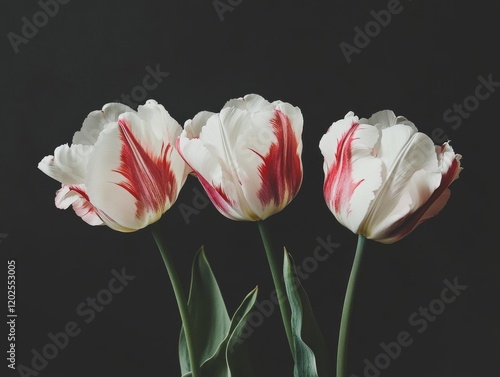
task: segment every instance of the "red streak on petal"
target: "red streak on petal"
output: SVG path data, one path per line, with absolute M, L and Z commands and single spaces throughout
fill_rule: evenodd
M 258 155 L 262 158 L 263 162 L 259 167 L 259 172 L 262 179 L 262 185 L 258 193 L 258 197 L 264 206 L 272 202 L 277 206 L 286 205 L 297 194 L 302 182 L 302 168 L 301 161 L 298 151 L 298 146 L 299 142 L 293 131 L 289 117 L 278 110 L 275 110 L 275 115 L 271 120 L 273 131 L 277 141 L 271 145 L 268 153 L 265 157 Z
M 83 191 L 83 188 L 76 186 L 69 186 L 69 189 L 78 193 L 85 199 L 90 203 L 88 195 L 84 189 Z
M 192 170 L 190 174 L 195 176 L 203 186 L 212 203 L 223 213 L 228 213 L 227 209 L 232 206 L 232 202 L 224 191 L 220 185 L 216 187 L 210 184 L 208 180 L 204 177 L 189 164 L 189 162 L 184 159 L 184 155 L 182 153 L 182 148 L 180 148 L 180 138 L 178 138 L 176 142 L 177 149 L 182 157 L 188 165 Z M 193 138 L 198 138 L 197 136 Z
M 170 144 L 162 144 L 160 155 L 154 155 L 145 149 L 139 142 L 131 131 L 130 127 L 125 120 L 121 119 L 118 121 L 120 137 L 122 144 L 120 159 L 121 162 L 119 168 L 114 171 L 122 175 L 126 179 L 118 184 L 136 198 L 136 217 L 141 218 L 146 211 L 163 212 L 164 206 L 167 200 L 171 199 L 175 196 L 177 189 L 177 182 L 171 168 L 170 155 L 172 148 Z
M 455 179 L 460 169 L 460 165 L 459 160 L 455 158 L 447 171 L 443 175 L 440 185 L 420 208 L 399 221 L 393 229 L 384 238 L 394 242 L 404 237 L 414 230 L 421 223 L 429 218 L 425 216 L 427 211 L 431 206 L 439 198 Z
M 197 173 L 197 177 L 204 188 L 211 201 L 222 213 L 227 214 L 228 217 L 231 217 L 228 210 L 232 205 L 231 201 L 223 190 L 221 186 L 217 186 L 215 187 L 210 184 L 202 175 Z
M 358 185 L 362 183 L 363 180 L 356 182 L 353 179 L 352 143 L 355 139 L 354 135 L 359 126 L 358 123 L 353 122 L 350 129 L 344 134 L 338 142 L 334 160 L 335 162 L 327 173 L 324 184 L 324 195 L 332 204 L 335 212 L 340 212 L 342 208 L 346 208 L 349 212 L 349 201 Z
M 96 208 L 92 205 L 86 192 L 83 187 L 75 186 L 68 186 L 69 190 L 72 191 L 77 192 L 82 198 L 75 201 L 72 205 L 72 207 L 76 214 L 90 224 L 95 225 L 96 220 L 100 217 Z

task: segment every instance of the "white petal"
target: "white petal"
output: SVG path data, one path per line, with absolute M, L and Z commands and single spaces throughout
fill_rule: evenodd
M 455 153 L 453 149 L 449 143 L 445 143 L 441 146 L 436 146 L 436 151 L 438 158 L 439 169 L 443 175 L 447 173 L 454 163 L 454 159 L 459 161 L 463 157 L 460 155 Z M 460 167 L 457 171 L 456 175 L 453 178 L 453 180 L 457 179 L 460 172 L 463 169 Z
M 58 190 L 56 194 L 55 200 L 55 204 L 57 208 L 62 209 L 66 209 L 76 201 L 83 196 L 79 193 L 70 189 L 70 187 L 65 185 L 62 185 L 61 189 Z
M 368 120 L 364 118 L 360 119 L 360 123 L 364 123 L 372 125 L 379 125 L 379 129 L 380 128 L 390 127 L 396 124 L 397 118 L 392 110 L 383 110 L 373 114 Z
M 178 184 L 176 193 L 172 201 L 166 200 L 164 211 L 168 210 L 176 199 L 178 194 L 184 183 L 188 174 L 191 170 L 186 164 L 176 149 L 176 142 L 182 131 L 182 127 L 168 112 L 163 105 L 159 104 L 154 100 L 148 100 L 145 105 L 139 106 L 137 114 L 129 112 L 121 115 L 120 118 L 126 121 L 131 127 L 132 132 L 142 146 L 150 152 L 154 156 L 159 157 L 168 144 L 173 147 L 169 154 L 170 168 Z
M 264 159 L 268 156 L 272 145 L 278 144 L 277 136 L 290 138 L 279 143 L 290 146 L 292 141 L 297 145 L 293 152 L 299 160 L 298 169 L 293 178 L 299 177 L 298 182 L 302 180 L 302 167 L 300 159 L 302 148 L 301 136 L 303 124 L 303 120 L 300 109 L 279 101 L 272 104 L 260 96 L 252 94 L 244 97 L 228 101 L 219 114 L 204 112 L 200 113 L 191 121 L 186 121 L 184 131 L 178 141 L 178 148 L 185 159 L 196 173 L 215 206 L 226 216 L 235 220 L 260 220 L 276 212 L 286 205 L 295 194 L 297 190 L 276 190 L 283 195 L 284 200 L 276 202 L 273 198 L 272 203 L 262 199 Z M 288 122 L 290 130 L 275 130 L 273 123 L 278 115 Z M 282 180 L 284 187 L 289 187 L 285 175 Z M 283 145 L 279 146 L 284 149 L 290 150 Z M 297 187 L 297 178 L 293 182 Z
M 359 124 L 353 113 L 348 113 L 344 119 L 334 123 L 320 141 L 320 148 L 325 159 L 324 169 L 325 175 L 324 193 L 327 204 L 338 220 L 352 231 L 357 233 L 360 225 L 364 219 L 371 203 L 375 196 L 374 192 L 381 186 L 382 180 L 381 174 L 382 162 L 373 155 L 373 148 L 377 145 L 379 137 L 379 131 L 376 127 L 365 124 Z
M 391 171 L 396 164 L 400 162 L 400 155 L 408 145 L 411 138 L 417 133 L 411 126 L 405 125 L 393 125 L 395 126 L 383 128 L 381 131 L 381 137 L 376 156 L 382 160 L 387 171 Z M 416 157 L 420 157 L 415 153 L 419 151 L 419 143 L 412 147 L 412 154 L 411 158 Z M 423 155 L 429 154 L 428 143 L 424 145 L 424 150 Z
M 325 160 L 323 166 L 325 174 L 329 171 L 332 165 L 336 163 L 336 156 L 338 152 L 339 142 L 344 134 L 348 132 L 351 128 L 353 123 L 358 123 L 358 117 L 351 111 L 346 114 L 344 118 L 340 120 L 333 123 L 329 128 L 320 141 L 319 147 L 323 156 Z
M 376 199 L 372 204 L 368 215 L 363 225 L 366 237 L 376 239 L 382 236 L 393 227 L 395 223 L 409 214 L 414 212 L 428 200 L 441 181 L 441 172 L 439 171 L 437 158 L 432 140 L 424 134 L 420 133 L 413 134 L 403 147 L 399 149 L 399 154 L 393 158 L 394 152 L 390 150 L 390 140 L 399 147 L 402 143 L 413 130 L 403 129 L 400 125 L 384 129 L 383 131 L 394 129 L 398 131 L 402 138 L 398 140 L 390 131 L 382 134 L 382 146 L 379 154 L 384 162 L 388 161 L 393 164 L 384 171 L 384 184 L 377 193 Z M 384 159 L 384 152 L 386 158 L 388 153 L 392 158 Z M 384 136 L 392 136 L 384 141 Z
M 231 107 L 235 107 L 241 110 L 245 110 L 251 113 L 262 111 L 269 111 L 275 108 L 274 106 L 261 96 L 256 94 L 249 94 L 241 98 L 234 99 L 227 101 L 223 108 Z
M 117 103 L 109 103 L 103 106 L 102 110 L 97 110 L 90 113 L 84 121 L 81 130 L 76 132 L 73 137 L 72 144 L 94 145 L 95 144 L 101 131 L 102 131 L 107 124 L 115 122 L 118 120 L 119 115 L 125 112 L 134 112 L 131 108 L 123 104 Z
M 93 226 L 103 225 L 103 221 L 98 217 L 96 210 L 88 200 L 84 185 L 70 186 L 62 185 L 62 188 L 57 192 L 55 200 L 56 207 L 63 209 L 67 209 L 71 204 L 76 214 L 89 224 Z
M 218 114 L 210 117 L 197 139 L 189 139 L 187 130 L 183 131 L 178 141 L 178 147 L 182 155 L 198 176 L 204 185 L 208 185 L 216 191 L 212 193 L 206 192 L 213 197 L 215 206 L 226 216 L 235 219 L 243 219 L 252 212 L 249 207 L 242 190 L 240 174 L 243 173 L 239 166 L 239 160 L 237 155 L 239 148 L 235 146 L 243 139 L 238 137 L 251 127 L 250 117 L 246 112 L 235 108 L 225 108 Z
M 215 113 L 206 111 L 200 111 L 193 119 L 187 120 L 184 124 L 184 129 L 186 132 L 186 136 L 190 139 L 199 137 L 203 126 L 205 126 L 209 118 L 216 114 Z
M 121 114 L 119 124 L 108 126 L 101 134 L 95 146 L 95 150 L 90 159 L 86 184 L 87 189 L 92 202 L 100 210 L 99 214 L 106 224 L 114 229 L 122 231 L 131 231 L 143 228 L 149 224 L 158 220 L 165 211 L 175 201 L 186 176 L 186 166 L 183 160 L 178 156 L 175 147 L 169 144 L 163 144 L 156 139 L 159 133 L 166 136 L 167 130 L 165 125 L 163 131 L 153 127 L 148 122 L 144 122 L 134 113 Z M 150 122 L 156 121 L 151 117 Z
M 139 106 L 137 115 L 147 124 L 146 132 L 141 128 L 133 129 L 133 132 L 139 137 L 145 141 L 147 140 L 148 144 L 157 148 L 158 148 L 160 144 L 168 142 L 170 144 L 175 145 L 177 137 L 179 136 L 182 131 L 182 127 L 180 125 L 168 112 L 162 105 L 153 100 L 148 100 L 145 105 Z M 145 136 L 150 134 L 150 137 Z
M 396 119 L 396 124 L 401 124 L 409 126 L 416 132 L 418 132 L 418 130 L 413 122 L 409 121 L 409 120 L 402 116 L 398 116 Z
M 242 133 L 235 148 L 239 169 L 238 175 L 242 183 L 244 195 L 250 207 L 259 219 L 264 219 L 282 210 L 291 201 L 298 191 L 302 181 L 302 164 L 301 160 L 302 144 L 301 133 L 302 135 L 303 120 L 300 109 L 284 103 L 280 103 L 275 110 L 256 113 L 251 117 L 251 125 L 248 130 Z
M 302 113 L 299 107 L 295 107 L 288 103 L 280 103 L 276 106 L 276 110 L 280 111 L 288 117 L 293 130 L 298 141 L 299 141 L 300 147 L 299 153 L 303 152 L 302 151 L 302 139 L 303 127 L 304 121 Z
M 52 178 L 66 185 L 77 185 L 83 183 L 86 172 L 87 163 L 93 150 L 93 146 L 83 145 L 71 145 L 71 148 L 66 144 L 56 148 L 54 152 L 54 156 L 47 156 L 41 160 L 38 166 L 39 169 Z

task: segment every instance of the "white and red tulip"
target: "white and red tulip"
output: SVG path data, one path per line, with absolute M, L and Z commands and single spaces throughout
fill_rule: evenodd
M 383 243 L 393 243 L 407 235 L 418 225 L 438 213 L 445 205 L 450 195 L 449 185 L 459 176 L 461 155 L 456 154 L 448 143 L 438 146 L 426 135 L 418 131 L 414 124 L 403 117 L 396 117 L 392 111 L 385 110 L 377 113 L 368 119 L 359 119 L 351 111 L 343 119 L 333 123 L 321 140 L 319 145 L 324 158 L 324 195 L 327 205 L 339 222 L 355 233 Z
M 139 107 L 137 112 L 122 104 L 114 103 L 106 104 L 101 111 L 92 111 L 83 123 L 81 130 L 75 133 L 71 145 L 65 144 L 56 148 L 54 154 L 43 158 L 38 167 L 47 175 L 62 183 L 62 188 L 57 192 L 55 201 L 57 208 L 66 209 L 71 205 L 78 216 L 91 225 L 106 225 L 115 230 L 126 232 L 136 231 L 158 220 L 174 203 L 190 169 L 177 152 L 175 142 L 182 130 L 181 126 L 172 118 L 162 105 L 153 100 L 148 100 L 145 105 Z
M 299 108 L 280 101 L 270 103 L 259 95 L 251 94 L 244 97 L 228 101 L 219 113 L 200 112 L 191 120 L 186 121 L 183 132 L 178 139 L 177 146 L 181 155 L 193 170 L 215 207 L 226 217 L 235 220 L 260 221 L 280 211 L 295 197 L 302 183 L 303 172 L 301 159 L 303 118 Z

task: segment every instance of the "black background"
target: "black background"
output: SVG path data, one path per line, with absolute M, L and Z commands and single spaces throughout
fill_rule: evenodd
M 17 260 L 17 363 L 30 366 L 33 349 L 41 350 L 49 341 L 46 334 L 62 331 L 67 321 L 77 321 L 83 331 L 38 375 L 43 376 L 179 376 L 177 343 L 180 321 L 169 280 L 148 228 L 127 235 L 102 227 L 89 227 L 70 210 L 60 211 L 52 204 L 59 185 L 36 168 L 39 161 L 61 144 L 69 142 L 88 113 L 140 86 L 149 65 L 170 73 L 147 97 L 158 100 L 180 124 L 202 110 L 218 111 L 228 99 L 256 92 L 271 101 L 279 99 L 301 107 L 304 117 L 304 181 L 298 196 L 286 209 L 268 220 L 277 249 L 285 245 L 299 264 L 313 252 L 319 236 L 341 245 L 304 283 L 334 359 L 342 304 L 357 237 L 337 223 L 326 207 L 322 195 L 323 170 L 318 141 L 329 126 L 352 110 L 362 118 L 387 107 L 413 121 L 420 130 L 430 135 L 436 127 L 444 128 L 456 152 L 462 154 L 464 170 L 452 187 L 452 198 L 439 216 L 426 222 L 405 239 L 391 246 L 368 242 L 352 323 L 348 371 L 362 377 L 365 359 L 373 361 L 381 351 L 380 342 L 393 342 L 401 331 L 408 331 L 414 340 L 380 375 L 385 376 L 494 376 L 500 373 L 500 291 L 496 194 L 497 160 L 495 137 L 499 93 L 495 91 L 453 131 L 442 113 L 475 93 L 479 75 L 499 82 L 497 9 L 492 9 L 494 2 L 401 1 L 402 10 L 348 64 L 339 46 L 342 41 L 353 45 L 354 27 L 364 28 L 373 18 L 369 11 L 387 9 L 387 1 L 242 1 L 220 19 L 211 1 L 72 1 L 60 6 L 59 12 L 15 53 L 6 35 L 10 32 L 20 35 L 24 16 L 31 20 L 40 7 L 35 1 L 2 1 L 1 36 L 0 232 L 9 236 L 0 240 L 2 296 L 2 313 L 6 313 L 6 260 Z M 201 186 L 190 176 L 175 206 L 160 220 L 184 285 L 188 286 L 192 257 L 203 244 L 231 314 L 254 285 L 260 286 L 260 301 L 269 298 L 272 282 L 256 224 L 228 221 L 210 205 L 184 222 L 178 204 L 192 205 L 193 189 Z M 256 376 L 292 376 L 291 360 L 277 311 L 248 339 Z M 123 269 L 137 277 L 87 326 L 75 312 L 77 306 L 106 286 L 113 270 Z M 446 278 L 469 287 L 420 334 L 409 322 L 410 315 L 440 296 Z M 1 375 L 19 375 L 9 370 L 2 355 Z M 1 331 L 2 347 L 6 347 L 7 327 Z

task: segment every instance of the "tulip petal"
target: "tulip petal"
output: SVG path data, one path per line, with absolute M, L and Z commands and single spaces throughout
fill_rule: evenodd
M 192 122 L 190 127 L 182 133 L 178 141 L 178 149 L 183 157 L 195 172 L 210 198 L 221 213 L 234 220 L 241 220 L 248 216 L 253 216 L 245 198 L 241 185 L 240 174 L 244 172 L 239 167 L 239 163 L 236 155 L 238 148 L 234 147 L 238 142 L 239 135 L 251 127 L 250 118 L 244 111 L 231 107 L 223 109 L 220 114 L 216 114 L 210 117 L 196 139 L 188 139 L 188 132 L 192 134 L 196 131 L 193 128 L 198 126 L 202 122 Z
M 362 225 L 361 231 L 369 238 L 378 239 L 382 237 L 399 221 L 422 206 L 439 186 L 441 181 L 441 176 L 433 142 L 428 136 L 422 133 L 415 133 L 413 129 L 406 125 L 396 125 L 382 130 L 382 139 L 377 156 L 383 161 L 385 168 L 383 176 L 383 184 L 376 196 Z
M 250 113 L 254 113 L 266 111 L 272 111 L 274 108 L 269 101 L 268 101 L 261 96 L 256 94 L 248 94 L 241 98 L 234 99 L 227 101 L 223 108 L 232 107 L 238 108 L 238 109 L 250 112 Z
M 92 111 L 86 118 L 83 123 L 81 130 L 76 132 L 73 137 L 72 144 L 92 145 L 95 144 L 101 131 L 110 123 L 113 123 L 117 121 L 120 114 L 127 112 L 133 112 L 132 108 L 120 103 L 108 103 L 100 110 Z
M 460 162 L 461 156 L 455 154 L 450 145 L 446 143 L 440 147 L 436 147 L 439 163 L 439 169 L 442 174 L 442 178 L 439 186 L 428 199 L 420 208 L 403 219 L 383 238 L 378 241 L 384 243 L 392 243 L 397 241 L 407 235 L 420 224 L 426 220 L 438 214 L 445 206 L 451 194 L 449 187 L 453 181 L 457 179 L 461 170 Z
M 168 116 L 164 114 L 149 114 L 148 122 L 144 122 L 136 113 L 126 113 L 121 115 L 118 122 L 107 127 L 101 134 L 95 146 L 95 150 L 90 159 L 86 187 L 95 207 L 99 208 L 99 214 L 105 223 L 113 229 L 125 232 L 140 229 L 159 219 L 175 200 L 186 176 L 185 164 L 180 157 L 175 158 L 176 151 L 174 147 L 164 141 L 168 132 L 167 127 L 152 122 L 152 118 Z M 172 136 L 181 130 L 179 125 L 179 131 L 171 130 Z
M 88 162 L 89 157 L 93 150 L 93 146 L 81 145 L 70 145 L 65 144 L 56 148 L 53 156 L 47 156 L 40 161 L 38 165 L 39 169 L 52 178 L 66 185 L 78 185 L 83 183 L 86 171 L 86 167 Z
M 303 121 L 300 109 L 279 101 L 270 103 L 259 95 L 251 94 L 227 102 L 219 114 L 204 112 L 198 113 L 194 119 L 186 122 L 183 132 L 177 142 L 177 147 L 184 159 L 194 171 L 213 203 L 222 214 L 231 219 L 253 221 L 262 220 L 284 208 L 296 194 L 302 182 L 302 165 L 301 160 L 302 144 L 301 137 Z
M 343 119 L 334 123 L 320 141 L 320 149 L 325 159 L 324 168 L 325 173 L 324 192 L 326 203 L 338 221 L 356 233 L 368 210 L 375 196 L 374 192 L 378 190 L 382 183 L 381 172 L 382 166 L 381 161 L 373 156 L 373 151 L 379 140 L 379 132 L 377 128 L 366 124 L 360 124 L 357 117 L 350 111 Z
M 200 111 L 193 119 L 187 120 L 184 124 L 184 130 L 186 131 L 186 135 L 189 139 L 198 138 L 202 130 L 203 126 L 205 126 L 209 118 L 215 114 L 215 113 L 207 111 Z
M 389 110 L 384 110 L 374 113 L 369 119 L 361 118 L 358 122 L 364 124 L 369 124 L 374 126 L 378 126 L 380 128 L 391 127 L 397 123 L 397 118 L 393 111 Z
M 76 214 L 89 224 L 93 226 L 103 225 L 104 224 L 98 215 L 96 210 L 89 201 L 84 185 L 72 186 L 62 185 L 61 189 L 57 191 L 55 202 L 57 208 L 66 209 L 71 205 Z
M 260 219 L 264 219 L 272 214 L 282 210 L 295 196 L 299 190 L 302 182 L 302 166 L 301 157 L 302 147 L 301 136 L 303 120 L 299 110 L 289 105 L 282 104 L 277 107 L 270 122 L 275 140 L 270 146 L 266 155 L 262 155 L 254 149 L 251 149 L 263 160 L 258 167 L 260 186 L 259 190 L 247 189 L 246 197 L 252 197 L 256 194 L 262 209 L 259 214 Z M 287 113 L 290 113 L 295 118 L 292 122 Z
M 191 170 L 182 158 L 175 147 L 178 138 L 182 131 L 182 127 L 168 112 L 164 107 L 153 100 L 148 100 L 145 105 L 139 106 L 137 114 L 148 127 L 140 127 L 136 126 L 139 122 L 129 121 L 133 132 L 142 145 L 147 145 L 147 148 L 159 155 L 166 144 L 173 146 L 169 155 L 170 167 L 177 183 L 177 189 L 172 201 L 165 202 L 165 210 L 169 209 L 176 198 L 185 181 L 188 174 Z M 128 118 L 125 113 L 124 118 Z

